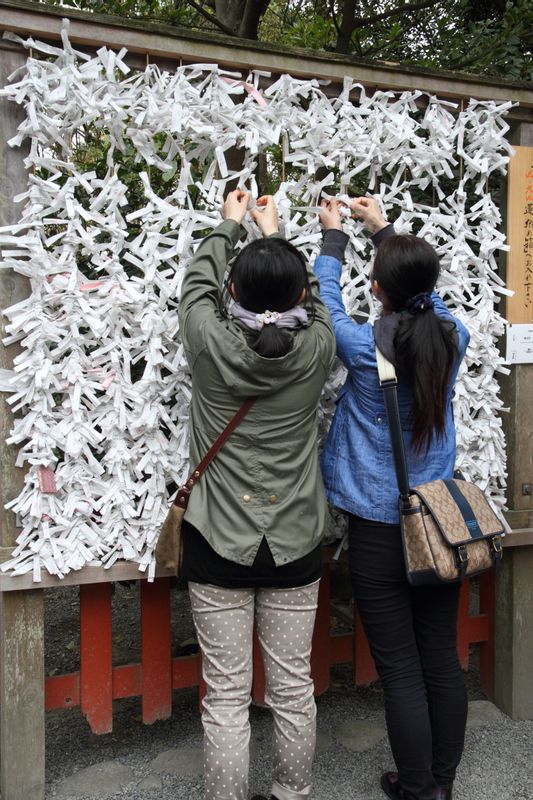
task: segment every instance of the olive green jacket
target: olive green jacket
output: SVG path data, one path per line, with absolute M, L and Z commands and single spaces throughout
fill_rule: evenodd
M 328 311 L 320 300 L 317 279 L 309 269 L 315 312 L 308 325 L 291 332 L 294 340 L 292 351 L 280 358 L 267 359 L 254 352 L 249 345 L 256 335 L 239 321 L 224 316 L 219 310 L 219 300 L 224 273 L 243 229 L 235 222 L 227 219 L 201 243 L 188 269 L 182 285 L 179 309 L 181 334 L 192 375 L 193 389 L 190 412 L 190 469 L 200 461 L 247 396 L 258 395 L 258 400 L 228 440 L 191 493 L 186 519 L 199 530 L 218 554 L 232 561 L 252 565 L 263 536 L 265 536 L 277 566 L 304 556 L 318 544 L 324 532 L 327 510 L 317 453 L 317 409 L 322 388 L 332 365 L 335 351 L 335 343 Z

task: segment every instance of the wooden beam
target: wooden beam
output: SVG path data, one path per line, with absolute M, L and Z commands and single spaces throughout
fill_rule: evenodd
M 19 206 L 12 201 L 14 197 L 25 190 L 27 186 L 27 174 L 23 161 L 27 153 L 27 147 L 13 149 L 8 146 L 7 142 L 16 132 L 18 125 L 23 121 L 25 114 L 24 110 L 4 97 L 0 97 L 0 227 L 16 223 L 19 219 L 20 213 Z M 18 495 L 24 484 L 24 470 L 15 466 L 18 448 L 5 443 L 14 422 L 10 407 L 6 401 L 7 395 L 0 392 L 0 509 L 0 547 L 9 547 L 13 545 L 19 532 L 16 527 L 15 514 L 4 510 L 4 505 Z M 21 275 L 9 270 L 1 269 L 0 274 L 0 307 L 4 309 L 22 300 L 30 294 L 29 280 Z M 19 50 L 0 53 L 0 85 L 3 86 L 12 72 L 25 64 L 25 54 Z M 20 344 L 4 347 L 2 343 L 5 336 L 7 319 L 0 311 L 0 368 L 9 370 L 13 368 L 13 359 L 21 350 Z
M 42 800 L 44 796 L 44 641 L 43 593 L 35 590 L 12 595 L 0 594 L 0 790 L 3 800 Z M 0 96 L 0 226 L 17 222 L 19 211 L 12 198 L 26 189 L 27 175 L 23 163 L 25 148 L 12 151 L 7 144 L 25 114 L 22 109 Z M 4 395 L 0 395 L 0 545 L 4 551 L 12 549 L 18 532 L 14 513 L 3 510 L 4 503 L 16 496 L 23 485 L 24 471 L 15 467 L 17 448 L 6 446 L 5 441 L 12 424 L 12 416 Z M 29 295 L 29 281 L 11 271 L 0 270 L 0 299 L 3 309 Z M 10 73 L 25 64 L 25 54 L 19 50 L 2 52 L 0 60 L 0 84 L 4 85 Z M 5 318 L 0 313 L 0 367 L 11 369 L 19 347 L 4 348 L 1 341 L 5 333 Z
M 119 581 L 132 580 L 147 580 L 147 572 L 140 572 L 138 564 L 124 561 L 115 563 L 112 567 L 107 569 L 101 566 L 94 567 L 90 566 L 69 573 L 62 578 L 42 572 L 42 579 L 38 584 L 34 583 L 31 572 L 21 576 L 15 576 L 0 573 L 0 592 L 17 592 L 32 589 L 39 589 Z M 156 570 L 156 577 L 172 577 L 173 573 L 168 570 Z
M 43 593 L 39 591 L 27 591 L 16 595 L 0 593 L 0 792 L 3 800 L 44 800 L 45 768 L 44 707 L 44 648 Z
M 148 54 L 152 59 L 167 58 L 189 62 L 208 62 L 245 70 L 256 69 L 341 82 L 344 76 L 349 76 L 366 86 L 400 91 L 417 89 L 437 96 L 461 99 L 472 97 L 483 100 L 512 101 L 520 104 L 519 112 L 530 119 L 533 108 L 533 90 L 528 82 L 513 82 L 498 78 L 435 70 L 381 61 L 369 61 L 332 53 L 228 37 L 220 34 L 193 31 L 139 20 L 96 14 L 21 0 L 0 0 L 1 25 L 2 29 L 38 39 L 59 41 L 63 18 L 68 17 L 70 21 L 69 38 L 77 46 L 97 48 L 105 45 L 112 49 L 127 48 L 129 52 Z
M 516 293 L 507 299 L 506 310 L 506 318 L 511 324 L 520 323 L 532 324 L 533 320 L 533 147 L 517 146 L 510 162 L 507 182 L 508 188 L 507 215 L 508 242 L 510 250 L 507 260 L 507 287 Z
M 521 529 L 513 530 L 512 533 L 506 535 L 503 539 L 503 544 L 504 548 L 531 546 L 533 545 L 533 528 L 529 528 L 527 529 Z

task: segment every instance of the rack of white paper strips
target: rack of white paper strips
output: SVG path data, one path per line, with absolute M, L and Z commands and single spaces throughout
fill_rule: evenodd
M 179 339 L 176 307 L 181 279 L 203 231 L 218 225 L 225 183 L 235 177 L 256 196 L 255 168 L 258 154 L 274 144 L 282 144 L 284 159 L 302 177 L 281 183 L 276 197 L 285 233 L 312 260 L 322 239 L 317 215 L 291 211 L 293 205 L 316 206 L 322 191 L 343 193 L 355 174 L 370 169 L 370 191 L 378 195 L 385 210 L 401 209 L 397 230 L 419 230 L 437 249 L 444 265 L 439 289 L 471 331 L 471 344 L 455 397 L 460 467 L 502 503 L 506 472 L 496 371 L 505 371 L 495 342 L 504 329 L 496 304 L 506 291 L 497 273 L 495 254 L 505 247 L 500 214 L 487 190 L 487 178 L 494 172 L 504 173 L 511 153 L 504 116 L 511 103 L 470 102 L 464 109 L 430 96 L 422 112 L 416 102 L 421 92 L 375 91 L 371 96 L 348 78 L 338 98 L 328 99 L 318 80 L 299 80 L 285 74 L 261 93 L 258 72 L 243 77 L 210 64 L 183 65 L 170 74 L 153 65 L 132 74 L 121 53 L 101 48 L 94 57 L 72 49 L 65 23 L 62 48 L 27 39 L 21 43 L 33 53 L 2 93 L 25 108 L 26 116 L 10 145 L 30 140 L 28 190 L 19 198 L 22 204 L 20 224 L 0 230 L 3 265 L 31 279 L 31 296 L 5 311 L 9 323 L 6 343 L 23 342 L 12 376 L 2 376 L 15 417 L 9 443 L 20 445 L 19 464 L 28 466 L 24 489 L 7 507 L 18 514 L 23 526 L 12 558 L 1 567 L 15 576 L 30 571 L 39 582 L 42 569 L 60 576 L 87 565 L 111 565 L 118 559 L 132 560 L 153 576 L 153 545 L 167 506 L 166 484 L 185 476 L 190 380 Z M 357 223 L 346 225 L 351 240 L 344 273 L 344 298 L 350 312 L 370 304 L 367 271 L 372 249 Z M 108 172 L 103 181 L 93 172 L 83 173 L 72 159 L 77 130 L 90 122 L 109 137 Z M 146 205 L 124 217 L 128 189 L 120 179 L 114 157 L 128 139 L 147 168 L 142 174 Z M 174 171 L 178 162 L 178 186 L 165 198 L 151 190 L 150 170 Z M 338 367 L 324 393 L 322 433 L 326 427 L 343 371 Z M 235 145 L 244 150 L 243 168 L 237 173 L 228 168 L 224 154 Z M 435 201 L 422 206 L 411 199 L 412 188 L 428 189 Z M 204 179 L 192 181 L 191 159 L 205 163 Z M 89 280 L 79 267 L 80 256 L 89 261 L 99 280 Z M 453 182 L 459 158 L 463 161 L 462 175 L 444 192 L 441 181 Z M 129 242 L 128 224 L 135 221 L 142 232 Z M 146 367 L 138 379 L 132 378 L 132 366 L 143 361 Z M 191 195 L 192 182 L 204 209 L 196 210 Z M 155 134 L 165 135 L 164 154 L 154 143 Z M 480 198 L 467 210 L 466 189 Z M 319 183 L 314 176 L 320 166 L 330 171 Z M 382 170 L 394 177 L 387 184 L 381 178 Z M 82 204 L 77 198 L 81 187 L 88 200 Z M 247 221 L 250 236 L 258 235 Z

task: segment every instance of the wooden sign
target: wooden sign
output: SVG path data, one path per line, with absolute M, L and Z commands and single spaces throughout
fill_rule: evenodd
M 533 323 L 533 147 L 515 147 L 516 153 L 510 162 L 508 185 L 508 241 L 510 248 L 507 271 L 507 287 L 515 292 L 513 297 L 508 298 L 506 318 L 511 323 Z

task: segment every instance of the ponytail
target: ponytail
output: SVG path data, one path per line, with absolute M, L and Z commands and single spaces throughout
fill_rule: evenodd
M 379 247 L 374 264 L 372 277 L 377 281 L 387 297 L 393 311 L 402 312 L 394 340 L 395 358 L 399 374 L 412 391 L 411 421 L 412 425 L 411 443 L 416 453 L 428 452 L 434 435 L 444 434 L 446 405 L 450 376 L 457 353 L 454 324 L 438 317 L 433 310 L 433 305 L 428 295 L 435 287 L 439 273 L 439 260 L 434 248 L 423 239 L 410 235 L 393 235 L 384 240 Z
M 428 452 L 434 434 L 440 435 L 444 434 L 446 404 L 450 375 L 457 354 L 457 350 L 453 327 L 450 323 L 437 317 L 431 308 L 414 314 L 403 313 L 394 339 L 395 356 L 399 374 L 409 387 L 412 395 L 411 421 L 412 425 L 411 444 L 416 453 Z
M 291 336 L 287 333 L 285 329 L 279 328 L 274 325 L 264 325 L 260 331 L 251 349 L 261 356 L 267 358 L 279 358 L 284 356 L 292 349 L 293 341 Z

